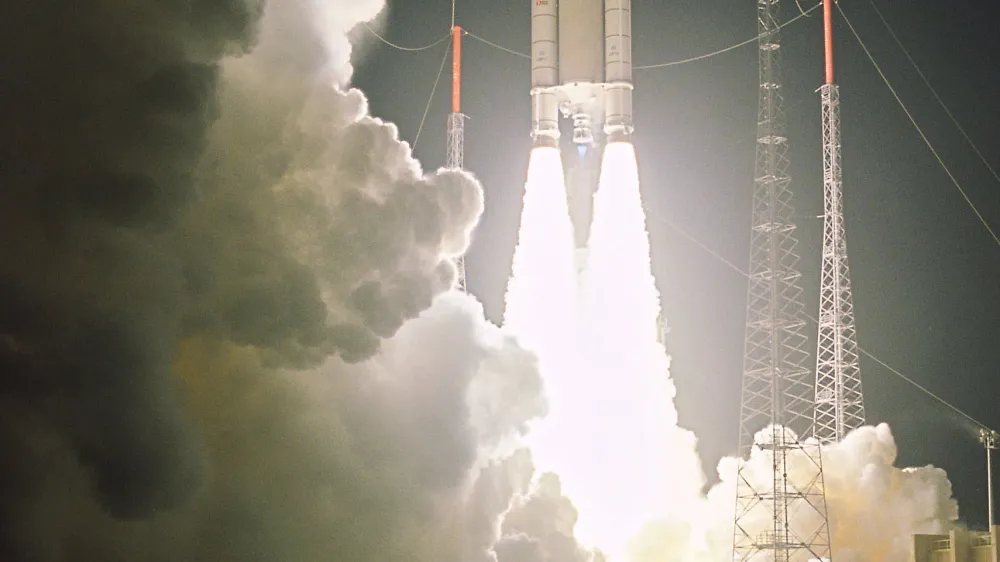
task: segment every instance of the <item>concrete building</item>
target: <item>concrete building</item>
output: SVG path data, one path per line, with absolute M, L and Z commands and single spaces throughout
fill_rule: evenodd
M 995 526 L 988 532 L 967 531 L 959 529 L 953 530 L 947 535 L 914 535 L 911 562 L 998 562 L 997 539 L 999 526 Z

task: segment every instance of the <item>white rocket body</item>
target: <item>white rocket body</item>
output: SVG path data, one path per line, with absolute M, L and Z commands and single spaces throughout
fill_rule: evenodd
M 532 135 L 536 146 L 558 146 L 559 132 L 557 91 L 559 84 L 558 15 L 557 0 L 532 0 L 532 43 L 531 52 L 532 68 L 531 72 L 532 80 Z
M 558 146 L 559 137 L 559 113 L 573 121 L 573 144 L 587 146 L 598 144 L 593 131 L 603 129 L 608 141 L 629 140 L 632 130 L 631 0 L 530 0 L 532 9 L 532 134 L 536 145 Z

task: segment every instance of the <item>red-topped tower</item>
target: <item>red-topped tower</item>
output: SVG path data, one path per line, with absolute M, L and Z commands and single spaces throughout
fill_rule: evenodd
M 461 112 L 461 40 L 462 30 L 460 26 L 452 25 L 452 110 L 448 117 L 447 138 L 447 151 L 446 168 L 464 168 L 464 121 L 465 117 Z M 459 290 L 467 291 L 464 257 L 459 257 L 456 262 Z
M 865 418 L 857 341 L 844 225 L 841 159 L 840 114 L 839 86 L 834 82 L 832 31 L 832 0 L 824 1 L 825 82 L 820 88 L 822 107 L 824 210 L 824 223 L 815 392 L 814 433 L 821 443 L 839 442 L 849 432 L 865 423 Z

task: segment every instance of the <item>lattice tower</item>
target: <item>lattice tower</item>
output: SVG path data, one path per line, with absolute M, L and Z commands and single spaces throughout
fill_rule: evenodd
M 812 434 L 814 385 L 810 370 L 805 367 L 807 357 L 795 239 L 787 152 L 788 146 L 782 105 L 779 0 L 757 0 L 759 71 L 760 82 L 743 384 L 740 426 L 740 457 L 762 457 L 770 461 L 771 473 L 765 477 L 751 471 L 743 461 L 738 468 L 734 534 L 734 560 L 789 562 L 830 559 L 830 543 L 821 452 L 817 442 L 805 439 Z
M 447 126 L 447 142 L 446 167 L 464 169 L 464 124 L 465 116 L 461 112 L 460 98 L 461 70 L 461 37 L 462 31 L 460 26 L 453 26 L 452 75 L 452 111 L 449 115 Z M 458 256 L 455 263 L 457 271 L 457 287 L 464 292 L 467 291 L 465 261 L 464 256 Z
M 453 112 L 449 114 L 448 123 L 448 130 L 447 159 L 446 166 L 450 168 L 458 168 L 460 169 L 464 167 L 464 115 L 457 112 Z M 464 256 L 459 256 L 455 261 L 457 272 L 457 280 L 458 288 L 463 291 L 467 291 L 466 278 L 465 261 Z
M 865 416 L 846 241 L 843 213 L 839 88 L 833 79 L 832 36 L 831 14 L 825 13 L 826 83 L 821 87 L 824 182 L 824 229 L 822 258 L 815 394 L 815 435 L 822 444 L 838 442 L 849 432 L 865 423 Z M 825 12 L 833 12 L 825 6 Z

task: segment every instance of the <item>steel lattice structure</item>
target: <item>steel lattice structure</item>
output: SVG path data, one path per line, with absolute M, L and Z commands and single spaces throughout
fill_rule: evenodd
M 839 117 L 839 89 L 836 84 L 828 83 L 821 87 L 822 109 L 824 174 L 824 223 L 816 378 L 815 434 L 821 443 L 839 442 L 848 432 L 864 424 L 865 418 L 857 341 L 844 225 Z
M 460 169 L 464 167 L 464 120 L 465 116 L 459 112 L 453 112 L 449 114 L 447 134 L 447 154 L 446 167 Z M 466 280 L 465 261 L 463 256 L 456 258 L 457 278 L 458 288 L 463 291 L 467 291 Z
M 826 72 L 826 83 L 820 88 L 822 107 L 824 206 L 824 223 L 815 392 L 815 434 L 821 443 L 839 442 L 849 432 L 865 423 L 865 417 L 857 340 L 848 261 L 843 211 L 839 87 L 834 83 L 832 37 L 832 7 L 827 0 L 824 3 L 824 33 Z
M 788 151 L 781 86 L 779 0 L 757 0 L 760 83 L 744 367 L 740 428 L 740 455 L 745 460 L 751 455 L 771 460 L 772 473 L 765 479 L 742 462 L 738 468 L 734 534 L 734 560 L 797 562 L 830 559 L 830 544 L 821 451 L 815 440 L 805 440 L 812 432 L 814 383 L 808 368 L 799 273 L 790 185 Z
M 448 118 L 447 128 L 446 167 L 464 169 L 464 124 L 465 116 L 461 113 L 460 104 L 461 64 L 461 39 L 462 31 L 461 27 L 453 25 L 452 32 L 453 37 L 452 54 L 452 110 Z M 457 272 L 457 286 L 463 292 L 467 291 L 465 262 L 464 256 L 459 256 L 455 261 Z

